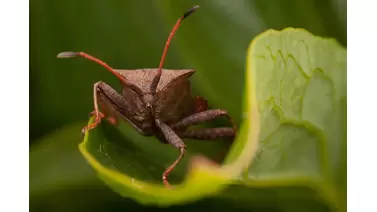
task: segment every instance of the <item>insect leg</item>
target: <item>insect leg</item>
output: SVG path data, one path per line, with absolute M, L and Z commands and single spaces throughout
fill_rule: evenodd
M 163 134 L 168 143 L 172 144 L 175 147 L 180 150 L 180 154 L 178 158 L 174 161 L 172 165 L 171 165 L 164 171 L 162 176 L 163 182 L 164 183 L 166 187 L 171 188 L 171 186 L 168 181 L 168 176 L 172 170 L 176 167 L 183 157 L 186 149 L 186 147 L 184 143 L 180 137 L 167 125 L 162 121 L 158 119 L 155 120 L 156 124 Z
M 90 114 L 92 114 L 96 117 L 95 122 L 83 128 L 82 132 L 83 134 L 88 131 L 96 127 L 101 121 L 101 119 L 105 117 L 105 114 L 101 113 L 99 109 L 99 104 L 102 110 L 107 113 L 108 121 L 113 124 L 116 123 L 116 117 L 120 117 L 126 120 L 137 130 L 141 133 L 144 134 L 144 133 L 139 127 L 135 125 L 135 120 L 133 119 L 134 113 L 131 109 L 131 105 L 116 91 L 107 84 L 101 81 L 95 83 L 93 92 L 94 106 L 94 111 Z
M 236 133 L 234 129 L 230 127 L 221 127 L 217 128 L 213 128 L 195 129 L 190 129 L 183 132 L 179 133 L 180 138 L 186 138 L 200 140 L 206 140 L 227 139 L 233 139 Z M 220 161 L 223 159 L 226 154 L 226 152 L 222 152 L 216 157 L 216 161 Z
M 234 137 L 236 132 L 235 131 L 233 128 L 229 127 L 223 127 L 219 128 L 213 128 L 197 129 L 187 130 L 179 134 L 181 136 L 179 137 L 195 139 L 200 140 L 212 140 L 224 138 L 232 138 Z
M 213 110 L 208 110 L 190 115 L 182 119 L 178 122 L 170 127 L 174 128 L 172 129 L 177 129 L 186 127 L 190 125 L 194 125 L 197 124 L 214 119 L 221 116 L 225 116 L 229 121 L 232 125 L 232 127 L 234 131 L 235 134 L 236 132 L 236 126 L 228 114 L 226 110 L 218 109 L 211 109 Z
M 102 104 L 101 105 L 101 101 L 99 101 L 100 108 L 101 108 L 103 112 L 100 112 L 101 117 L 103 118 L 107 117 L 105 118 L 111 123 L 109 124 L 116 125 L 117 125 L 118 121 L 117 123 L 117 117 L 113 115 L 109 115 L 114 113 L 109 112 L 107 111 L 112 109 L 106 109 L 106 106 Z M 95 110 L 93 111 L 88 115 L 91 117 L 96 115 L 96 111 Z
M 104 116 L 104 114 L 99 111 L 98 100 L 98 94 L 99 86 L 100 86 L 102 82 L 101 81 L 96 83 L 95 83 L 93 87 L 93 94 L 94 106 L 94 110 L 95 111 L 91 112 L 91 115 L 95 116 L 95 121 L 82 129 L 82 133 L 83 135 L 88 131 L 96 127 L 101 121 Z

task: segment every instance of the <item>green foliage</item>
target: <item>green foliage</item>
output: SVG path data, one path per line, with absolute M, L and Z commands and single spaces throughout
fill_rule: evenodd
M 253 199 L 253 187 L 261 187 L 270 189 L 272 194 L 277 189 L 296 186 L 304 189 L 289 193 L 299 199 L 303 196 L 310 196 L 313 200 L 320 199 L 331 208 L 344 211 L 345 207 L 345 168 L 346 127 L 345 123 L 346 93 L 346 50 L 335 41 L 315 37 L 303 30 L 287 29 L 280 32 L 270 30 L 257 37 L 249 49 L 248 64 L 246 80 L 244 117 L 240 134 L 235 141 L 235 145 L 223 166 L 217 167 L 203 159 L 191 162 L 191 169 L 184 182 L 172 191 L 161 186 L 161 173 L 178 155 L 173 152 L 173 148 L 160 143 L 155 139 L 143 137 L 130 127 L 121 126 L 127 139 L 122 139 L 122 135 L 114 136 L 115 132 L 101 133 L 98 128 L 90 132 L 80 146 L 80 150 L 102 179 L 112 188 L 124 196 L 133 198 L 142 203 L 163 205 L 180 204 L 218 193 L 225 184 L 240 184 L 250 188 L 249 199 Z M 173 174 L 172 178 L 181 179 L 187 171 L 181 165 Z M 262 143 L 255 163 L 251 163 L 257 149 L 258 139 Z M 234 182 L 234 178 L 240 176 L 242 171 L 251 166 L 241 180 Z M 237 189 L 231 194 L 237 198 Z M 190 145 L 188 145 L 189 154 L 186 156 L 190 157 Z M 258 107 L 261 118 L 259 122 Z M 216 150 L 215 144 L 211 149 Z
M 176 149 L 160 144 L 153 138 L 145 138 L 139 135 L 124 122 L 117 130 L 104 123 L 87 137 L 86 150 L 103 166 L 109 168 L 113 165 L 136 182 L 152 186 L 146 193 L 124 182 L 117 186 L 110 186 L 124 195 L 145 203 L 163 205 L 186 204 L 163 210 L 194 210 L 199 211 L 244 209 L 258 211 L 316 211 L 331 210 L 344 211 L 346 190 L 345 102 L 346 56 L 345 50 L 334 41 L 315 38 L 305 32 L 298 32 L 296 42 L 288 34 L 279 36 L 271 32 L 255 39 L 252 51 L 257 51 L 246 56 L 251 39 L 268 28 L 281 29 L 288 27 L 304 28 L 316 35 L 336 38 L 341 44 L 346 45 L 346 1 L 309 0 L 304 2 L 291 0 L 285 1 L 270 0 L 258 1 L 155 1 L 144 0 L 132 1 L 57 1 L 35 0 L 30 3 L 30 66 L 31 112 L 30 185 L 31 211 L 109 211 L 153 209 L 158 208 L 138 204 L 113 192 L 99 180 L 77 149 L 77 144 L 82 142 L 79 134 L 92 108 L 92 85 L 101 79 L 119 89 L 119 84 L 115 78 L 97 65 L 82 59 L 60 60 L 55 58 L 57 53 L 68 50 L 84 51 L 100 58 L 115 68 L 126 68 L 157 67 L 164 44 L 173 24 L 183 11 L 195 4 L 202 7 L 191 17 L 184 22 L 173 41 L 166 60 L 165 68 L 194 68 L 198 71 L 192 79 L 194 92 L 208 99 L 211 107 L 227 109 L 241 127 L 241 132 L 222 164 L 232 168 L 236 164 L 243 165 L 229 175 L 238 175 L 242 167 L 251 164 L 248 170 L 238 178 L 230 180 L 231 176 L 220 175 L 218 183 L 197 189 L 205 173 L 212 173 L 213 169 L 207 171 L 208 164 L 190 169 L 191 157 L 200 153 L 215 161 L 231 145 L 225 141 L 214 142 L 188 141 L 189 153 L 183 162 L 171 175 L 171 179 L 178 187 L 179 195 L 162 190 L 160 178 L 163 170 L 177 155 Z M 244 89 L 252 91 L 251 85 L 257 88 L 255 99 L 261 116 L 259 150 L 254 159 L 239 163 L 243 150 L 251 158 L 255 149 L 247 147 L 250 124 L 247 119 L 248 103 L 252 97 L 245 94 Z M 67 126 L 44 138 L 37 139 L 63 126 Z M 198 169 L 198 182 L 191 175 Z M 254 83 L 247 82 L 251 74 L 255 76 Z M 150 192 L 164 192 L 156 198 Z M 199 196 L 194 196 L 200 192 L 206 192 Z
M 66 186 L 70 186 L 84 184 L 90 184 L 94 181 L 98 181 L 95 176 L 93 170 L 89 167 L 77 148 L 77 145 L 81 142 L 82 138 L 77 132 L 80 131 L 85 122 L 80 122 L 63 128 L 46 136 L 41 139 L 29 149 L 31 153 L 29 158 L 30 162 L 30 191 L 31 195 L 40 195 L 44 193 L 48 193 L 55 189 L 62 189 Z
M 291 187 L 296 186 L 310 188 L 310 190 L 298 189 L 293 193 L 290 188 L 285 191 L 297 199 L 310 196 L 313 201 L 318 198 L 332 209 L 339 211 L 345 211 L 346 197 L 346 61 L 346 50 L 333 39 L 325 39 L 314 37 L 306 31 L 288 28 L 281 32 L 269 31 L 256 38 L 249 57 L 249 71 L 256 73 L 255 80 L 258 105 L 261 117 L 260 151 L 244 179 L 251 187 Z M 304 204 L 303 209 L 309 206 Z
M 143 67 L 152 68 L 158 65 L 165 41 L 176 20 L 186 10 L 197 3 L 202 7 L 183 23 L 172 42 L 166 61 L 165 68 L 194 68 L 198 70 L 192 80 L 195 91 L 209 100 L 210 106 L 225 108 L 238 122 L 242 119 L 240 115 L 246 59 L 245 55 L 251 39 L 268 28 L 281 29 L 288 27 L 297 27 L 304 28 L 317 35 L 337 38 L 344 46 L 346 42 L 346 1 L 310 0 L 305 1 L 289 0 L 284 1 L 274 0 L 257 1 L 253 0 L 229 1 L 224 0 L 216 1 L 177 1 L 171 0 L 157 1 L 143 0 L 131 1 L 117 0 L 105 1 L 75 0 L 59 1 L 35 0 L 30 2 L 30 81 L 31 141 L 64 125 L 87 119 L 87 115 L 92 109 L 92 85 L 100 79 L 115 87 L 119 87 L 118 80 L 101 67 L 83 59 L 61 60 L 56 59 L 57 53 L 70 50 L 87 52 L 103 60 L 114 68 L 134 69 Z

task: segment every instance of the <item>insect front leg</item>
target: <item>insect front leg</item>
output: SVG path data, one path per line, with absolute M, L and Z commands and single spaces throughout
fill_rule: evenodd
M 101 118 L 105 118 L 106 116 L 106 119 L 111 123 L 109 124 L 116 125 L 117 125 L 118 121 L 117 122 L 117 117 L 109 114 L 113 114 L 109 112 L 107 112 L 107 111 L 103 105 L 102 106 L 101 101 L 99 101 L 100 107 L 103 112 L 100 112 L 101 116 Z M 89 115 L 90 117 L 95 116 L 96 116 L 96 112 L 94 109 Z
M 95 121 L 82 129 L 82 133 L 83 135 L 88 131 L 96 127 L 101 121 L 103 117 L 104 119 L 104 114 L 101 112 L 100 112 L 98 104 L 98 93 L 100 89 L 98 88 L 101 86 L 102 82 L 100 81 L 96 83 L 95 83 L 93 87 L 93 95 L 94 107 L 94 111 L 91 112 L 90 115 L 95 117 Z
M 83 128 L 82 133 L 84 134 L 88 131 L 98 126 L 103 118 L 107 116 L 108 121 L 113 124 L 116 124 L 118 116 L 126 120 L 137 130 L 144 135 L 144 132 L 134 123 L 133 116 L 135 115 L 129 102 L 128 102 L 116 91 L 107 84 L 101 81 L 100 82 L 95 83 L 93 89 L 94 110 L 91 115 L 95 116 L 95 121 L 89 125 Z M 100 106 L 104 113 L 100 111 L 99 107 Z
M 227 118 L 231 124 L 234 132 L 234 136 L 236 133 L 236 126 L 233 121 L 228 114 L 226 110 L 218 109 L 211 109 L 213 110 L 208 110 L 190 115 L 182 119 L 175 124 L 171 126 L 174 130 L 177 129 L 188 127 L 188 126 L 198 124 L 207 121 L 223 116 Z M 230 131 L 227 130 L 223 131 L 228 133 Z M 222 130 L 218 130 L 216 131 L 220 131 Z
M 163 182 L 164 183 L 166 187 L 171 188 L 171 186 L 168 181 L 168 176 L 172 170 L 176 167 L 183 157 L 186 150 L 186 147 L 184 143 L 180 137 L 167 125 L 162 121 L 158 119 L 155 120 L 155 121 L 158 128 L 160 129 L 168 143 L 172 144 L 175 147 L 180 150 L 180 154 L 178 158 L 174 161 L 174 163 L 167 168 L 164 172 L 162 176 Z

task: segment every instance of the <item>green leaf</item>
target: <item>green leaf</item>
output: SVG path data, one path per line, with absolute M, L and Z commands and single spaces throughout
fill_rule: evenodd
M 163 171 L 175 160 L 178 155 L 178 151 L 171 146 L 159 143 L 156 139 L 143 137 L 122 122 L 118 129 L 121 135 L 115 130 L 109 129 L 107 125 L 101 127 L 103 130 L 96 128 L 86 135 L 84 141 L 80 146 L 81 151 L 90 164 L 97 170 L 99 177 L 105 181 L 109 186 L 119 193 L 124 196 L 133 198 L 142 203 L 147 204 L 169 205 L 188 202 L 210 195 L 222 189 L 224 185 L 230 182 L 232 178 L 240 174 L 243 169 L 247 167 L 256 148 L 258 124 L 253 125 L 255 128 L 248 128 L 249 123 L 246 121 L 243 128 L 240 133 L 239 138 L 243 138 L 239 143 L 248 141 L 248 137 L 253 136 L 253 140 L 243 144 L 248 146 L 239 153 L 241 158 L 233 163 L 219 167 L 205 157 L 194 155 L 195 150 L 190 148 L 190 142 L 188 142 L 188 152 L 184 161 L 173 171 L 169 177 L 170 182 L 178 182 L 183 181 L 180 185 L 174 185 L 174 190 L 166 189 L 162 184 L 161 176 Z M 189 167 L 189 171 L 185 179 L 183 179 L 187 171 L 187 167 Z M 254 116 L 255 123 L 258 123 L 257 115 Z M 127 138 L 128 143 L 126 143 L 122 135 Z M 214 148 L 219 149 L 215 142 Z M 254 132 L 254 136 L 248 133 Z M 187 161 L 189 157 L 192 161 Z
M 95 173 L 82 156 L 78 150 L 77 145 L 82 139 L 80 132 L 85 123 L 79 122 L 77 123 L 63 127 L 35 142 L 30 148 L 30 188 L 29 186 L 30 211 L 104 211 L 108 212 L 113 211 L 132 211 L 143 210 L 143 206 L 134 201 L 125 199 L 111 190 L 101 181 L 97 177 Z M 162 209 L 165 211 L 198 211 L 219 210 L 225 208 L 234 211 L 237 209 L 232 202 L 226 201 L 218 201 L 211 199 L 193 204 Z M 153 210 L 157 210 L 160 208 L 148 208 Z
M 30 196 L 36 196 L 53 193 L 59 190 L 75 187 L 81 185 L 88 185 L 101 184 L 91 167 L 87 163 L 78 150 L 77 146 L 83 138 L 80 135 L 80 130 L 85 124 L 85 122 L 79 122 L 74 124 L 64 127 L 50 134 L 45 136 L 34 143 L 30 148 L 29 160 L 30 170 Z
M 244 175 L 241 184 L 251 188 L 250 193 L 245 200 L 258 199 L 253 193 L 259 193 L 261 188 L 265 188 L 267 199 L 275 199 L 272 197 L 281 193 L 284 196 L 278 196 L 278 200 L 291 199 L 291 205 L 287 201 L 277 204 L 283 207 L 289 204 L 288 209 L 296 202 L 300 200 L 305 201 L 309 200 L 321 202 L 330 208 L 339 211 L 346 211 L 346 57 L 346 50 L 334 40 L 315 37 L 305 30 L 289 28 L 280 32 L 270 30 L 255 38 L 249 52 L 248 61 L 248 73 L 254 78 L 256 85 L 258 106 L 261 117 L 260 148 L 254 162 Z M 254 83 L 250 80 L 247 85 Z
M 216 194 L 220 197 L 234 199 L 253 205 L 274 204 L 278 207 L 286 208 L 285 200 L 300 201 L 296 208 L 305 208 L 313 201 L 323 204 L 310 209 L 315 210 L 330 207 L 341 211 L 345 210 L 345 159 L 346 139 L 345 135 L 346 119 L 346 51 L 336 41 L 313 36 L 305 30 L 288 28 L 280 32 L 272 30 L 267 31 L 256 37 L 250 46 L 247 59 L 248 63 L 245 82 L 243 117 L 239 133 L 225 160 L 220 166 L 204 158 L 196 155 L 204 141 L 188 141 L 188 153 L 184 161 L 171 173 L 170 180 L 176 183 L 174 191 L 164 188 L 161 182 L 162 171 L 178 156 L 178 152 L 171 146 L 162 144 L 152 137 L 144 137 L 123 122 L 115 129 L 105 123 L 86 134 L 84 142 L 78 147 L 89 163 L 98 173 L 100 178 L 112 188 L 123 196 L 132 198 L 143 204 L 153 204 L 164 205 L 181 204 Z M 221 148 L 221 144 L 213 142 L 211 150 L 216 151 Z M 251 162 L 256 155 L 255 163 Z

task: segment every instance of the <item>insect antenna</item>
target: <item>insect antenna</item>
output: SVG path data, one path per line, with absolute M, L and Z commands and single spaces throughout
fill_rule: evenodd
M 173 28 L 166 42 L 165 46 L 160 62 L 157 73 L 152 82 L 150 89 L 153 95 L 156 91 L 156 89 L 162 74 L 162 69 L 166 55 L 172 39 L 175 33 L 183 20 L 184 20 L 199 8 L 198 4 L 186 12 L 185 11 L 184 15 L 179 18 Z
M 83 57 L 96 63 L 102 66 L 112 73 L 114 75 L 123 83 L 128 86 L 133 90 L 140 95 L 142 95 L 143 92 L 137 87 L 129 82 L 126 78 L 121 75 L 116 71 L 104 62 L 90 55 L 83 52 L 62 52 L 57 55 L 57 58 L 66 58 L 79 57 Z

